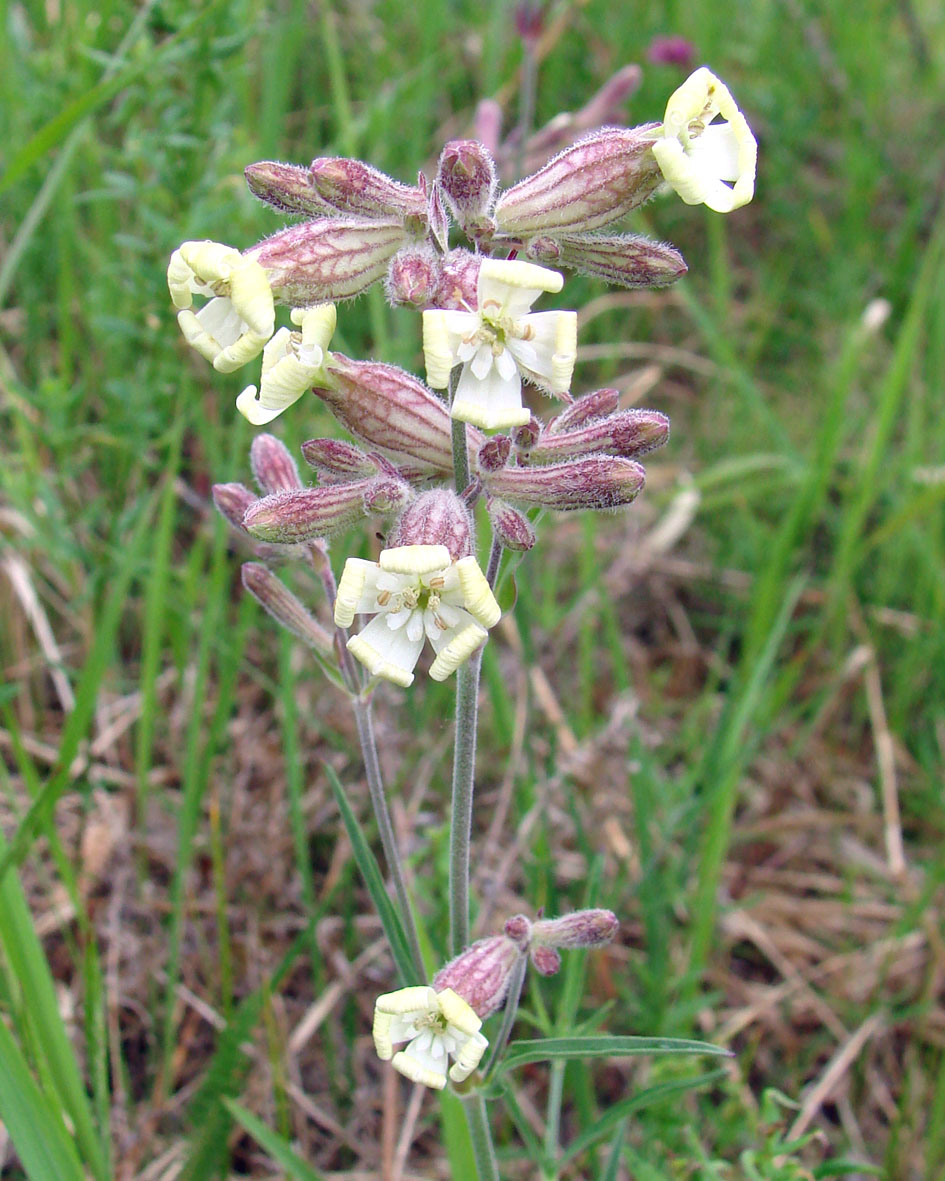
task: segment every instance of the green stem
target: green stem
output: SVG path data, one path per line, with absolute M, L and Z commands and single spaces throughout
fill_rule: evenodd
M 450 937 L 451 955 L 458 955 L 469 942 L 469 865 L 477 732 L 478 694 L 482 652 L 481 647 L 457 670 L 456 723 L 452 792 L 449 886 Z
M 468 1124 L 475 1157 L 479 1181 L 500 1181 L 497 1162 L 493 1145 L 484 1099 L 481 1093 L 475 1092 L 461 1098 Z
M 454 469 L 454 479 L 456 492 L 461 495 L 470 483 L 470 472 L 468 458 L 466 423 L 453 419 L 452 424 L 452 445 Z M 452 401 L 453 388 L 450 389 L 450 400 Z M 453 384 L 453 378 L 451 374 L 451 388 Z
M 370 700 L 355 695 L 352 700 L 371 801 L 386 861 L 394 886 L 419 979 L 424 980 L 426 975 L 419 939 L 391 819 L 387 805 L 372 718 Z
M 492 1041 L 491 1055 L 487 1066 L 483 1073 L 485 1077 L 489 1078 L 499 1061 L 510 1036 L 517 1014 L 522 989 L 528 964 L 528 956 L 523 954 L 512 970 L 508 994 L 503 1012 L 502 1021 L 498 1031 Z

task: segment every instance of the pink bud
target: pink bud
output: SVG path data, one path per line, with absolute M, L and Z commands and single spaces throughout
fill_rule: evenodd
M 496 435 L 487 439 L 478 451 L 478 463 L 481 471 L 495 471 L 505 466 L 511 453 L 511 441 L 508 435 Z
M 598 228 L 617 220 L 645 202 L 664 180 L 651 149 L 659 131 L 658 123 L 635 128 L 603 128 L 577 141 L 536 172 L 502 194 L 496 206 L 495 217 L 499 232 L 517 236 L 582 232 Z
M 533 415 L 528 422 L 514 429 L 513 440 L 517 449 L 526 451 L 534 445 L 542 431 L 542 425 Z
M 393 305 L 409 305 L 419 310 L 439 306 L 436 299 L 438 287 L 441 279 L 441 268 L 440 257 L 429 244 L 422 244 L 403 247 L 391 261 L 385 282 L 385 288 L 389 302 Z
M 442 190 L 435 184 L 430 195 L 428 207 L 429 229 L 441 253 L 448 251 L 450 219 L 442 195 Z
M 436 489 L 422 493 L 406 507 L 388 536 L 386 548 L 416 545 L 445 545 L 454 561 L 467 556 L 472 553 L 472 522 L 470 510 L 455 492 L 445 489 Z
M 395 221 L 374 222 L 336 217 L 326 217 L 289 227 L 264 240 L 246 252 L 244 257 L 257 261 L 265 268 L 275 298 L 296 307 L 306 307 L 325 302 L 350 298 L 359 294 L 385 275 L 390 260 L 407 239 L 403 226 Z
M 254 438 L 250 452 L 250 462 L 255 477 L 261 489 L 267 494 L 298 489 L 302 487 L 296 463 L 286 447 L 277 437 L 270 434 L 260 434 Z
M 493 497 L 488 497 L 488 511 L 493 530 L 500 543 L 507 549 L 517 552 L 523 552 L 532 548 L 536 542 L 536 534 L 533 526 L 524 514 L 503 500 Z
M 445 403 L 410 374 L 394 366 L 376 362 L 357 362 L 335 352 L 326 363 L 332 385 L 314 391 L 344 427 L 359 439 L 392 455 L 399 462 L 412 463 L 428 475 L 450 476 L 453 472 L 451 419 Z M 484 438 L 480 431 L 467 427 L 467 438 L 474 455 Z
M 466 1001 L 483 1020 L 501 1007 L 507 996 L 513 970 L 523 955 L 523 951 L 516 942 L 504 935 L 479 940 L 442 968 L 433 978 L 432 986 L 438 993 L 449 987 Z
M 245 563 L 242 567 L 242 580 L 245 587 L 277 622 L 323 655 L 328 656 L 334 651 L 332 637 L 312 616 L 302 604 L 266 566 L 256 563 Z
M 577 399 L 557 416 L 548 422 L 545 432 L 550 433 L 576 429 L 589 420 L 611 414 L 618 409 L 620 395 L 617 389 L 603 388 L 584 395 Z
M 686 69 L 690 67 L 696 56 L 695 46 L 687 38 L 671 35 L 654 37 L 647 50 L 647 59 L 654 64 L 673 65 Z
M 346 158 L 317 158 L 311 162 L 310 170 L 314 186 L 320 197 L 338 212 L 372 220 L 403 219 L 409 216 L 425 218 L 426 200 L 420 189 L 402 184 L 376 169 L 360 161 Z
M 306 462 L 316 471 L 320 484 L 331 484 L 347 482 L 366 478 L 377 474 L 378 466 L 374 460 L 358 447 L 346 441 L 330 438 L 308 440 L 302 444 L 301 451 Z
M 460 248 L 450 252 L 443 258 L 435 306 L 442 309 L 453 310 L 468 310 L 477 306 L 477 286 L 482 257 Z
M 688 269 L 680 253 L 671 246 L 651 240 L 641 235 L 580 235 L 557 238 L 540 237 L 528 242 L 526 256 L 540 263 L 564 267 L 629 289 L 667 286 L 686 274 Z
M 557 974 L 561 967 L 561 957 L 556 949 L 538 944 L 530 949 L 530 957 L 532 965 L 542 976 L 549 977 Z
M 214 504 L 218 510 L 234 528 L 244 532 L 243 518 L 247 510 L 257 502 L 258 498 L 253 492 L 240 483 L 214 484 L 211 491 Z
M 497 181 L 495 163 L 483 144 L 475 139 L 449 141 L 444 147 L 439 160 L 437 180 L 460 225 L 467 229 L 488 218 L 494 198 Z
M 632 460 L 609 456 L 588 456 L 577 460 L 540 467 L 515 468 L 507 467 L 493 473 L 482 472 L 484 488 L 491 495 L 528 505 L 538 505 L 559 511 L 588 509 L 605 510 L 628 504 L 638 495 L 645 482 L 644 469 Z
M 658 411 L 634 409 L 595 419 L 576 429 L 565 431 L 544 431 L 530 448 L 521 448 L 520 463 L 542 465 L 585 455 L 603 453 L 631 458 L 643 455 L 665 444 L 669 435 L 669 419 Z
M 371 513 L 387 514 L 396 511 L 406 503 L 410 493 L 408 484 L 385 476 L 346 483 L 273 494 L 258 501 L 247 511 L 242 524 L 250 533 L 261 540 L 285 544 L 308 541 L 341 532 Z
M 551 920 L 542 919 L 535 922 L 532 927 L 532 945 L 554 948 L 584 948 L 604 945 L 611 942 L 619 930 L 619 921 L 612 911 L 601 909 L 586 909 Z
M 519 914 L 509 918 L 504 925 L 504 933 L 522 947 L 526 947 L 529 941 L 532 923 L 524 914 Z
M 334 215 L 334 210 L 318 194 L 309 169 L 300 166 L 269 161 L 262 161 L 249 165 L 244 171 L 244 176 L 251 191 L 256 197 L 283 212 L 319 216 Z

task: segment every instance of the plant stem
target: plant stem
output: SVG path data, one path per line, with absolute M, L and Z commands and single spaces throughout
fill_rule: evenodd
M 521 179 L 524 173 L 527 148 L 527 142 L 531 134 L 535 105 L 537 85 L 537 62 L 535 52 L 535 43 L 531 37 L 526 36 L 522 40 L 523 54 L 521 71 L 519 120 L 518 127 L 518 142 L 516 154 L 516 179 Z
M 498 1063 L 511 1033 L 516 1017 L 528 963 L 528 956 L 523 954 L 512 971 L 508 994 L 503 1012 L 501 1025 L 491 1044 L 491 1055 L 487 1066 L 483 1073 L 488 1078 Z
M 481 1093 L 475 1092 L 462 1097 L 462 1101 L 472 1141 L 479 1181 L 500 1181 L 497 1162 L 492 1141 L 492 1137 L 485 1106 L 485 1101 Z
M 390 814 L 387 806 L 374 731 L 370 700 L 360 696 L 353 696 L 352 701 L 372 805 L 386 861 L 394 886 L 419 979 L 425 980 L 426 974 L 417 931 Z
M 456 723 L 452 791 L 449 891 L 450 935 L 451 955 L 457 955 L 469 943 L 469 880 L 470 846 L 476 751 L 479 681 L 482 653 L 480 648 L 457 670 Z
M 466 431 L 466 423 L 456 420 L 452 420 L 452 445 L 454 469 L 454 480 L 456 492 L 461 495 L 470 483 L 470 475 Z

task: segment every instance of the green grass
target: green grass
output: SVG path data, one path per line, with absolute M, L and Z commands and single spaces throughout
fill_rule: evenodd
M 760 1100 L 769 1085 L 802 1102 L 847 1035 L 878 1011 L 887 1020 L 809 1123 L 826 1137 L 789 1151 L 819 1176 L 845 1157 L 871 1163 L 896 1180 L 945 1170 L 942 998 L 934 926 L 941 921 L 945 694 L 945 429 L 940 407 L 945 355 L 945 270 L 939 152 L 945 21 L 935 4 L 864 4 L 854 16 L 808 4 L 609 4 L 554 6 L 557 33 L 539 70 L 537 123 L 576 106 L 659 33 L 681 33 L 730 85 L 760 137 L 757 200 L 726 220 L 666 199 L 645 208 L 638 225 L 682 249 L 691 274 L 675 291 L 607 305 L 580 336 L 600 357 L 578 365 L 575 389 L 622 383 L 640 365 L 615 347 L 636 340 L 689 352 L 700 364 L 665 363 L 644 401 L 672 415 L 671 445 L 649 461 L 650 488 L 626 516 L 540 523 L 541 547 L 515 569 L 517 631 L 526 663 L 541 665 L 562 718 L 520 670 L 507 637 L 486 649 L 477 832 L 484 836 L 507 778 L 512 798 L 495 846 L 480 851 L 486 881 L 524 824 L 529 828 L 481 933 L 500 925 L 508 905 L 561 911 L 583 904 L 588 880 L 625 922 L 620 948 L 528 986 L 517 1037 L 569 1034 L 604 1008 L 607 1034 L 716 1039 L 732 1024 L 736 1067 L 695 1087 L 698 1062 L 533 1064 L 506 1081 L 512 1100 L 489 1105 L 508 1176 L 528 1175 L 522 1153 L 573 1160 L 561 1177 L 666 1177 L 801 1176 L 776 1163 L 797 1113 Z M 373 1142 L 394 1119 L 367 1042 L 371 998 L 395 980 L 388 957 L 343 973 L 380 934 L 322 766 L 336 770 L 370 839 L 353 726 L 336 694 L 238 587 L 239 552 L 208 504 L 212 481 L 247 480 L 250 431 L 233 410 L 242 375 L 218 376 L 185 348 L 170 311 L 163 271 L 172 248 L 191 237 L 249 244 L 283 224 L 244 189 L 246 162 L 352 152 L 406 181 L 431 163 L 445 135 L 466 134 L 477 98 L 502 93 L 514 122 L 519 51 L 506 4 L 313 6 L 302 1 L 54 5 L 6 6 L 0 48 L 0 378 L 4 439 L 0 557 L 19 556 L 56 644 L 43 650 L 15 585 L 2 573 L 4 847 L 0 856 L 1 1115 L 14 1145 L 2 1175 L 109 1177 L 172 1153 L 190 1175 L 326 1175 L 363 1164 L 337 1128 L 356 1127 Z M 382 694 L 378 723 L 393 804 L 434 954 L 446 956 L 445 875 L 450 689 L 420 682 L 412 695 Z M 374 294 L 339 310 L 339 348 L 420 369 L 419 324 Z M 863 686 L 864 649 L 874 654 L 895 762 L 908 876 L 887 873 L 875 714 Z M 637 573 L 629 558 L 686 487 L 700 495 L 696 517 L 666 558 Z M 464 1160 L 456 1111 L 424 1112 L 410 1164 L 419 1175 L 444 1159 L 437 1126 Z M 648 65 L 628 119 L 658 119 L 679 71 Z M 126 823 L 97 877 L 88 867 L 105 791 Z M 332 424 L 302 402 L 274 426 L 291 448 Z M 304 1045 L 290 1039 L 310 1005 L 341 979 L 344 987 Z M 572 307 L 605 292 L 578 278 L 565 291 Z M 867 306 L 881 297 L 890 315 L 878 330 L 863 326 Z M 63 672 L 75 702 L 64 708 L 50 677 Z M 747 913 L 769 939 L 758 944 L 736 923 Z M 625 1112 L 593 1142 L 606 1110 Z M 76 917 L 50 920 L 64 899 Z

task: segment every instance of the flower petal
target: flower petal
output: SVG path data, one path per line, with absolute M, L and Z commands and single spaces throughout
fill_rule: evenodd
M 379 564 L 383 570 L 394 573 L 421 575 L 435 572 L 449 566 L 451 562 L 449 550 L 443 545 L 409 545 L 382 550 L 379 559 Z
M 444 632 L 439 640 L 430 640 L 438 654 L 430 669 L 430 676 L 433 680 L 442 681 L 446 679 L 479 648 L 488 637 L 488 632 L 476 622 L 470 621 Z
M 345 628 L 351 625 L 356 614 L 379 611 L 376 601 L 377 583 L 380 569 L 377 563 L 357 558 L 347 558 L 338 586 L 334 607 L 334 621 L 337 626 Z
M 413 681 L 413 671 L 423 647 L 423 637 L 416 641 L 410 640 L 404 628 L 393 630 L 387 626 L 385 614 L 376 615 L 360 634 L 351 637 L 347 643 L 348 649 L 368 670 L 372 676 L 378 676 L 407 688 Z
M 501 616 L 501 609 L 475 557 L 469 556 L 455 562 L 455 569 L 458 575 L 463 597 L 463 605 L 483 627 L 490 628 L 496 624 Z
M 480 381 L 472 373 L 468 366 L 464 366 L 454 397 L 450 413 L 452 418 L 470 423 L 484 429 L 495 429 L 526 424 L 531 418 L 530 411 L 523 406 L 521 396 L 521 380 L 517 372 L 510 379 L 505 379 L 493 368 L 485 379 Z

